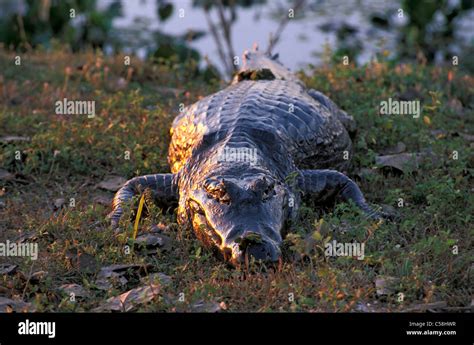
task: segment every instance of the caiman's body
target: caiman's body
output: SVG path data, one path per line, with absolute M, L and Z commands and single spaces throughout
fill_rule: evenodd
M 379 216 L 369 208 L 356 184 L 340 172 L 320 169 L 342 169 L 348 164 L 347 157 L 351 150 L 351 141 L 348 132 L 354 130 L 353 120 L 324 95 L 314 90 L 307 91 L 299 80 L 274 60 L 258 52 L 245 52 L 244 57 L 245 64 L 230 86 L 191 105 L 175 119 L 171 130 L 172 138 L 169 153 L 169 161 L 172 173 L 143 176 L 132 179 L 116 194 L 111 219 L 116 224 L 122 213 L 121 203 L 149 187 L 161 201 L 178 201 L 178 220 L 180 224 L 192 226 L 198 238 L 206 245 L 234 264 L 242 262 L 246 254 L 265 261 L 277 261 L 280 256 L 280 247 L 287 223 L 296 215 L 302 194 L 323 202 L 329 198 L 339 197 L 343 200 L 351 200 L 373 218 Z

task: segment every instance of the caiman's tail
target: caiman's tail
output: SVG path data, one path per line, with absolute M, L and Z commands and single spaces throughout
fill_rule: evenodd
M 150 189 L 156 198 L 165 202 L 174 201 L 178 199 L 177 174 L 153 174 L 151 175 L 147 175 L 136 177 L 127 181 L 117 192 L 113 200 L 112 206 L 113 210 L 108 216 L 110 219 L 113 227 L 117 227 L 120 219 L 123 213 L 122 203 L 128 202 L 136 195 L 142 194 L 146 189 Z

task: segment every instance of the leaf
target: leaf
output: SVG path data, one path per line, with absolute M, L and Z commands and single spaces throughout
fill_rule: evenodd
M 158 283 L 162 286 L 167 286 L 171 284 L 173 279 L 169 276 L 163 273 L 153 273 L 148 276 L 144 277 L 143 277 L 139 280 L 144 284 L 154 284 Z
M 99 188 L 114 192 L 115 192 L 119 189 L 125 184 L 127 180 L 125 178 L 118 176 L 110 176 L 105 180 L 99 183 L 97 186 Z
M 94 256 L 87 253 L 80 252 L 77 248 L 73 248 L 66 253 L 66 258 L 69 259 L 71 266 L 76 269 L 82 273 L 90 274 L 96 272 L 98 268 L 98 264 Z
M 474 135 L 463 133 L 459 133 L 460 136 L 467 141 L 472 142 L 474 142 Z
M 172 4 L 167 2 L 161 1 L 159 1 L 158 11 L 158 15 L 161 21 L 165 21 L 172 15 L 173 11 L 174 8 Z
M 388 148 L 381 152 L 385 155 L 399 154 L 404 152 L 406 149 L 406 145 L 402 142 L 397 142 L 397 144 Z
M 154 233 L 144 233 L 146 234 L 139 235 L 136 239 L 134 243 L 138 248 L 143 248 L 147 249 L 148 254 L 156 253 L 158 248 L 162 251 L 170 251 L 172 247 L 172 243 L 171 239 L 167 236 L 162 234 Z
M 423 121 L 426 125 L 430 126 L 428 125 L 431 125 L 431 121 L 430 117 L 429 117 L 425 115 L 424 117 L 423 115 Z
M 405 312 L 427 312 L 425 311 L 430 310 L 432 311 L 438 309 L 443 309 L 447 307 L 447 302 L 443 301 L 437 301 L 437 302 L 418 304 L 417 304 L 406 309 L 402 311 Z
M 191 307 L 191 311 L 194 312 L 199 312 L 199 313 L 203 312 L 210 313 L 214 313 L 222 311 L 224 306 L 226 307 L 225 302 L 224 304 L 215 302 L 210 302 L 201 301 L 194 303 Z
M 396 288 L 400 281 L 400 279 L 394 277 L 386 276 L 378 276 L 375 281 L 376 292 L 379 296 L 392 294 L 396 292 Z
M 14 179 L 14 175 L 7 171 L 8 170 L 0 169 L 0 180 L 7 181 L 13 180 Z
M 442 130 L 436 129 L 438 130 L 432 130 L 429 132 L 439 140 L 440 139 L 446 138 L 448 134 L 448 132 L 444 130 Z
M 460 114 L 462 115 L 464 112 L 464 108 L 462 103 L 459 99 L 455 98 L 450 98 L 447 104 L 449 109 L 454 113 L 459 115 Z
M 21 300 L 14 300 L 4 297 L 0 297 L 0 312 L 34 312 L 35 308 L 29 303 L 25 302 Z
M 149 265 L 137 264 L 113 264 L 115 265 L 106 266 L 101 268 L 97 276 L 95 283 L 98 289 L 107 290 L 111 288 L 115 285 L 123 286 L 128 283 L 128 277 L 133 273 L 138 275 L 142 272 L 146 271 Z
M 314 231 L 312 234 L 312 238 L 317 241 L 320 241 L 322 238 L 322 236 L 320 232 L 318 231 Z
M 85 298 L 89 296 L 89 294 L 85 289 L 84 287 L 78 284 L 64 284 L 57 289 L 67 295 L 69 295 L 73 293 L 75 297 L 80 297 Z
M 10 274 L 15 273 L 15 272 L 18 267 L 17 265 L 9 264 L 0 264 L 0 275 L 6 275 Z
M 30 275 L 29 279 L 30 283 L 35 284 L 37 284 L 42 281 L 47 277 L 48 273 L 48 272 L 42 270 L 40 271 L 34 272 L 34 273 Z
M 407 172 L 416 170 L 419 168 L 419 164 L 426 158 L 430 157 L 433 163 L 435 158 L 432 153 L 426 152 L 418 153 L 403 153 L 399 154 L 389 155 L 376 156 L 376 164 L 385 167 L 389 167 L 394 168 L 402 172 Z
M 136 237 L 137 239 L 138 227 L 142 212 L 145 199 L 145 194 L 142 194 L 139 203 L 139 205 L 135 221 L 134 226 L 133 238 L 135 241 Z
M 147 303 L 151 301 L 158 295 L 160 286 L 157 284 L 152 284 L 141 287 L 138 287 L 128 291 L 118 296 L 110 298 L 103 304 L 96 308 L 92 310 L 93 312 L 114 311 L 128 312 L 137 308 L 142 305 Z
M 5 137 L 0 137 L 0 142 L 8 144 L 10 143 L 21 142 L 27 142 L 31 141 L 31 139 L 30 137 L 16 136 L 3 136 Z
M 108 196 L 102 195 L 97 195 L 93 198 L 93 202 L 101 205 L 108 206 L 112 203 L 112 198 Z
M 61 208 L 62 208 L 62 205 L 63 207 L 65 203 L 65 199 L 63 198 L 57 198 L 59 199 L 55 199 L 53 203 L 55 210 L 57 210 Z

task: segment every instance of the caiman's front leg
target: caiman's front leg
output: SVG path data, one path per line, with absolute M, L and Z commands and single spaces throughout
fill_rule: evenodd
M 129 180 L 118 190 L 114 197 L 112 205 L 113 210 L 108 216 L 111 220 L 112 226 L 116 228 L 123 213 L 122 204 L 131 200 L 134 195 L 143 193 L 146 189 L 150 189 L 156 198 L 164 202 L 170 202 L 178 200 L 178 189 L 177 185 L 178 179 L 178 174 L 154 174 L 150 175 L 139 176 Z
M 298 180 L 299 188 L 302 190 L 303 194 L 309 195 L 316 200 L 325 201 L 326 199 L 339 198 L 343 201 L 352 201 L 370 218 L 377 220 L 391 217 L 384 213 L 373 210 L 367 203 L 362 193 L 356 183 L 340 172 L 333 170 L 303 170 Z

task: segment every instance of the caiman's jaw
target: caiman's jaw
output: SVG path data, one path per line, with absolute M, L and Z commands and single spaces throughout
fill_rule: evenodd
M 223 238 L 222 233 L 214 229 L 209 223 L 205 215 L 201 210 L 196 212 L 196 205 L 195 201 L 190 201 L 190 205 L 194 205 L 192 212 L 192 226 L 198 238 L 206 247 L 214 249 L 225 261 L 230 262 L 233 266 L 238 266 L 248 260 L 254 259 L 266 262 L 276 262 L 280 259 L 281 250 L 280 252 L 281 239 L 276 241 L 265 235 L 261 235 L 260 231 L 256 232 L 250 231 L 229 231 L 242 234 L 234 238 L 236 240 L 231 240 Z
M 187 207 L 192 226 L 199 240 L 207 247 L 216 250 L 225 261 L 237 266 L 249 260 L 268 262 L 278 262 L 281 255 L 282 232 L 287 215 L 287 191 L 281 183 L 276 183 L 271 177 L 260 175 L 246 178 L 207 178 L 192 191 L 187 201 Z

